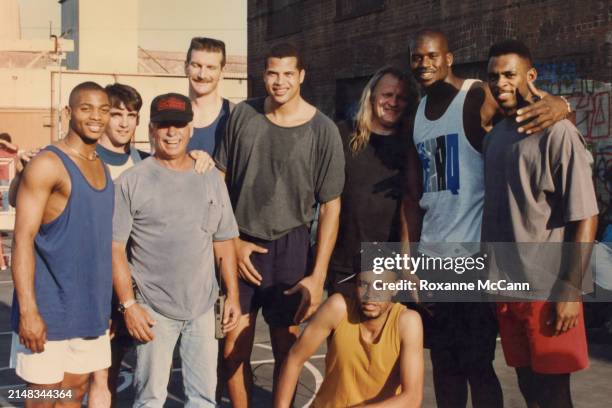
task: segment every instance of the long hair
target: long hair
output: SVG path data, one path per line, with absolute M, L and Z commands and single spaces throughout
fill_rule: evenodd
M 390 66 L 384 66 L 375 73 L 368 82 L 363 91 L 360 98 L 358 110 L 355 116 L 354 123 L 355 121 L 354 129 L 349 142 L 350 149 L 354 154 L 363 149 L 369 142 L 370 135 L 372 131 L 373 111 L 372 107 L 373 97 L 373 93 L 375 89 L 382 77 L 388 74 L 403 82 L 409 102 L 406 111 L 411 107 L 411 99 L 417 96 L 410 85 L 410 81 L 406 74 L 396 67 Z

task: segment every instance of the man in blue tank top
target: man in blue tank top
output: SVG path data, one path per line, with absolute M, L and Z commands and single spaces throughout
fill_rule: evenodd
M 75 87 L 70 94 L 68 111 L 70 115 L 69 130 L 66 138 L 46 148 L 32 160 L 24 171 L 17 195 L 17 209 L 13 255 L 13 275 L 15 290 L 12 312 L 13 343 L 11 361 L 16 368 L 16 373 L 27 382 L 34 398 L 25 401 L 27 407 L 53 406 L 56 398 L 64 398 L 63 406 L 79 406 L 87 388 L 90 373 L 110 365 L 110 346 L 108 332 L 112 286 L 111 250 L 114 189 L 110 174 L 95 152 L 97 141 L 102 135 L 109 118 L 110 104 L 107 94 L 101 86 L 92 82 L 85 82 Z
M 438 30 L 424 30 L 417 34 L 411 46 L 411 68 L 416 79 L 423 87 L 426 94 L 409 126 L 413 141 L 409 146 L 406 189 L 403 204 L 403 240 L 422 243 L 419 250 L 429 256 L 447 256 L 474 255 L 455 245 L 453 253 L 438 253 L 430 248 L 437 244 L 479 242 L 484 198 L 483 162 L 481 155 L 483 140 L 499 108 L 488 87 L 479 81 L 465 80 L 454 75 L 452 70 L 453 60 L 446 36 Z M 426 344 L 431 350 L 435 393 L 438 407 L 466 407 L 469 384 L 473 407 L 498 407 L 503 405 L 502 391 L 492 365 L 494 359 L 497 329 L 493 310 L 490 305 L 479 303 L 438 303 L 429 305 L 423 316 Z M 520 111 L 519 122 L 535 117 L 531 122 L 522 125 L 521 131 L 532 133 L 542 129 L 563 118 L 568 112 L 566 102 L 560 97 L 545 95 L 542 100 Z
M 188 151 L 201 150 L 212 156 L 216 147 L 222 139 L 225 132 L 226 122 L 233 107 L 232 103 L 220 95 L 218 88 L 226 62 L 225 42 L 216 39 L 203 37 L 194 37 L 191 41 L 187 54 L 185 64 L 185 73 L 188 79 L 189 87 L 189 97 L 191 101 L 194 115 L 193 122 L 193 132 L 187 148 Z

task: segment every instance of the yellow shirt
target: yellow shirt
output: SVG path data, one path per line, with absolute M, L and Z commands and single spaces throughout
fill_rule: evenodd
M 328 349 L 326 357 L 326 370 L 324 380 L 312 406 L 316 408 L 335 408 L 351 406 L 356 404 L 377 402 L 391 397 L 400 393 L 401 387 L 399 368 L 400 342 L 400 336 L 398 330 L 398 320 L 400 313 L 404 310 L 404 306 L 398 303 L 394 303 L 382 330 L 378 342 L 371 344 L 364 342 L 360 335 L 359 314 L 356 301 L 351 301 L 348 306 L 349 310 L 346 317 L 340 322 L 328 342 Z

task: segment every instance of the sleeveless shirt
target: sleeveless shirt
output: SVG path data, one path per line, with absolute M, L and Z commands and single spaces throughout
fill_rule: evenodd
M 422 99 L 417 110 L 414 127 L 414 141 L 423 170 L 423 195 L 420 201 L 421 208 L 425 211 L 421 236 L 421 250 L 431 256 L 442 255 L 438 252 L 428 253 L 428 243 L 456 243 L 479 242 L 484 198 L 484 169 L 482 156 L 470 143 L 465 134 L 463 119 L 463 108 L 467 93 L 475 80 L 464 80 L 460 89 L 444 113 L 439 119 L 432 121 L 426 118 L 425 111 L 427 96 Z M 463 250 L 456 249 L 452 255 L 459 255 Z
M 400 345 L 400 337 L 398 329 L 398 318 L 405 307 L 397 302 L 393 304 L 380 335 L 379 340 L 375 343 L 367 343 L 361 338 L 360 329 L 358 303 L 353 299 L 348 305 L 348 312 L 334 331 L 328 344 L 325 378 L 313 404 L 313 408 L 331 408 L 352 406 L 363 403 L 372 403 L 384 400 L 400 393 L 401 389 L 399 365 Z
M 75 163 L 62 151 L 54 146 L 48 146 L 44 150 L 53 152 L 61 159 L 70 177 L 71 189 L 65 208 L 59 216 L 50 222 L 41 225 L 34 242 L 35 250 L 35 292 L 38 309 L 47 326 L 47 340 L 62 340 L 79 337 L 96 337 L 105 333 L 109 324 L 112 288 L 112 220 L 114 205 L 114 187 L 107 166 L 104 165 L 106 184 L 102 190 L 95 189 L 87 180 Z M 12 329 L 18 333 L 19 321 L 19 306 L 14 293 L 12 313 Z

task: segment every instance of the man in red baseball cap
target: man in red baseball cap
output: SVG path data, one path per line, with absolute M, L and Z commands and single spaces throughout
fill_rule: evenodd
M 151 104 L 150 134 L 155 146 L 155 154 L 120 175 L 116 182 L 115 210 L 113 222 L 113 274 L 114 286 L 129 333 L 138 341 L 135 380 L 136 396 L 134 406 L 163 406 L 166 397 L 173 351 L 179 338 L 187 406 L 215 406 L 217 351 L 218 344 L 215 338 L 215 318 L 213 308 L 218 290 L 215 274 L 215 260 L 218 266 L 227 297 L 224 310 L 223 330 L 227 332 L 236 327 L 240 310 L 238 298 L 237 267 L 233 239 L 239 235 L 226 187 L 218 171 L 214 170 L 199 174 L 194 169 L 195 160 L 187 153 L 192 127 L 193 114 L 191 101 L 183 95 L 171 93 L 156 97 Z M 125 255 L 129 245 L 130 259 Z

